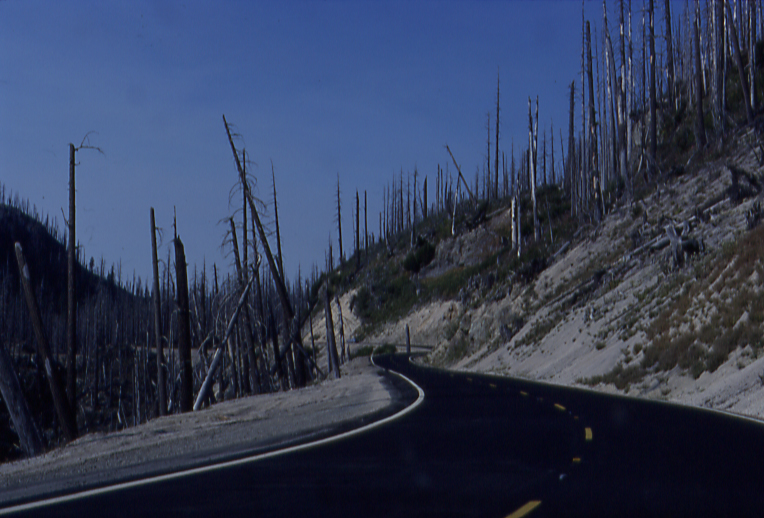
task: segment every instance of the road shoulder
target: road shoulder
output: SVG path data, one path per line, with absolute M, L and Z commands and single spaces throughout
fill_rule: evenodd
M 140 426 L 108 434 L 89 434 L 68 445 L 35 458 L 0 465 L 0 478 L 3 482 L 0 505 L 24 502 L 45 496 L 53 496 L 126 481 L 163 473 L 175 472 L 307 442 L 352 429 L 393 414 L 415 399 L 410 390 L 395 377 L 374 366 L 366 357 L 355 359 L 343 366 L 343 377 L 300 390 L 250 397 L 218 404 L 199 412 L 159 418 Z

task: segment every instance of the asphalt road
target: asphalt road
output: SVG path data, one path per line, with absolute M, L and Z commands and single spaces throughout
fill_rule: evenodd
M 551 516 L 764 516 L 764 425 L 756 422 L 717 413 L 506 378 L 440 371 L 411 364 L 404 355 L 377 357 L 376 364 L 403 374 L 424 390 L 424 399 L 411 385 L 391 375 L 407 403 L 416 401 L 416 407 L 405 415 L 358 434 L 285 453 L 235 463 L 224 468 L 167 477 L 150 484 L 131 485 L 18 512 L 18 516 L 344 516 L 484 516 L 488 517 Z

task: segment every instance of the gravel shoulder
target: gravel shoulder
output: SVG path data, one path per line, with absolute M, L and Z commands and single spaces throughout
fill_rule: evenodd
M 391 376 L 371 364 L 369 357 L 355 358 L 343 366 L 341 380 L 329 380 L 301 390 L 256 396 L 220 403 L 202 411 L 159 418 L 140 426 L 108 434 L 89 434 L 65 446 L 38 457 L 0 465 L 0 504 L 25 501 L 36 498 L 163 473 L 179 471 L 215 461 L 221 461 L 304 442 L 358 426 L 393 413 L 405 403 Z

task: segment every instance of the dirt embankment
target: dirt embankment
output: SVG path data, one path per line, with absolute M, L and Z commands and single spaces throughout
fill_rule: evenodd
M 409 325 L 412 343 L 433 346 L 429 362 L 449 368 L 501 374 L 665 400 L 734 412 L 764 419 L 764 263 L 764 231 L 760 226 L 750 231 L 747 221 L 764 194 L 740 200 L 729 199 L 732 177 L 728 164 L 762 177 L 764 172 L 747 141 L 752 136 L 743 132 L 726 156 L 669 177 L 638 203 L 613 210 L 599 227 L 586 229 L 531 283 L 475 278 L 457 299 L 419 305 L 402 320 L 386 325 L 369 340 L 402 344 L 405 340 L 405 326 Z M 437 269 L 466 263 L 461 251 L 479 250 L 480 235 L 495 240 L 491 231 L 503 218 L 495 218 L 483 228 L 455 238 L 449 247 L 438 246 L 439 253 L 451 252 L 454 257 L 437 259 Z M 688 246 L 677 265 L 668 237 L 670 225 Z

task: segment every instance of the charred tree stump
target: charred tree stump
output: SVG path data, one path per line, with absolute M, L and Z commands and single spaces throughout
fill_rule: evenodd
M 180 390 L 180 412 L 187 412 L 193 410 L 193 366 L 191 352 L 191 344 L 189 298 L 187 274 L 187 268 L 183 244 L 179 236 L 175 238 L 177 300 L 178 306 L 178 350 L 181 367 L 180 376 L 181 385 Z

